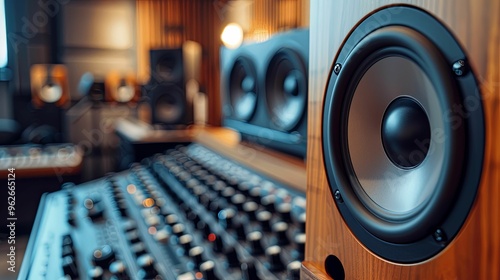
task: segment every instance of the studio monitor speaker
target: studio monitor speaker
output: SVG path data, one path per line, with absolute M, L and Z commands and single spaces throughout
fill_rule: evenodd
M 306 279 L 326 278 L 343 279 L 500 279 L 500 147 L 500 128 L 498 124 L 500 117 L 500 3 L 496 1 L 436 1 L 432 2 L 410 1 L 400 4 L 389 1 L 337 1 L 311 0 L 310 124 L 308 163 L 308 218 L 306 255 L 302 275 Z
M 106 75 L 105 82 L 105 101 L 120 104 L 133 104 L 137 103 L 140 98 L 140 92 L 138 89 L 137 82 L 134 74 L 130 73 L 126 75 L 121 74 L 117 72 L 111 72 Z
M 151 79 L 148 84 L 144 87 L 145 91 L 144 95 L 150 107 L 151 119 L 152 124 L 157 124 L 162 125 L 166 128 L 174 128 L 178 126 L 183 126 L 192 123 L 193 116 L 192 107 L 192 102 L 186 92 L 185 83 L 186 83 L 183 53 L 183 48 L 177 48 L 173 49 L 160 49 L 150 50 Z
M 27 142 L 42 143 L 51 143 L 63 141 L 63 116 L 64 112 L 68 107 L 71 101 L 68 86 L 68 78 L 67 69 L 64 65 L 52 64 L 33 64 L 30 69 L 31 99 L 31 104 L 23 104 L 23 101 L 16 105 L 15 111 L 15 115 L 23 115 L 18 119 L 24 119 L 27 123 L 22 136 L 23 140 Z
M 307 83 L 309 56 L 309 29 L 299 29 L 276 35 L 264 42 L 247 44 L 235 49 L 221 48 L 221 85 L 223 104 L 223 124 L 240 132 L 245 139 L 291 154 L 305 158 L 307 146 Z

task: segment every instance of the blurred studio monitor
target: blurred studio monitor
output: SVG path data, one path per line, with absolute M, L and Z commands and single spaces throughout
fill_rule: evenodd
M 140 98 L 140 92 L 138 89 L 136 78 L 133 74 L 123 75 L 117 72 L 111 72 L 106 76 L 105 83 L 105 102 L 112 102 L 122 104 L 134 104 L 138 102 Z
M 307 249 L 302 275 L 304 279 L 488 279 L 500 279 L 500 145 L 500 97 L 499 76 L 500 1 L 435 1 L 431 2 L 409 1 L 404 5 L 397 5 L 390 1 L 343 1 L 311 0 L 311 83 L 308 170 Z
M 67 107 L 70 100 L 70 96 L 68 87 L 67 71 L 65 65 L 37 64 L 31 66 L 30 73 L 30 79 L 32 95 L 32 103 L 37 108 L 41 108 L 45 106 Z
M 193 123 L 193 93 L 186 90 L 186 82 L 199 79 L 199 71 L 201 60 L 201 47 L 197 42 L 187 41 L 181 48 L 165 49 L 154 49 L 150 50 L 150 73 L 151 75 L 149 83 L 144 87 L 146 104 L 150 106 L 151 123 L 160 125 L 164 128 L 173 128 L 182 127 Z
M 31 95 L 31 103 L 23 99 L 16 102 L 15 109 L 15 115 L 19 116 L 21 122 L 25 128 L 22 134 L 23 141 L 27 142 L 44 144 L 47 143 L 54 143 L 63 141 L 63 131 L 62 125 L 64 112 L 68 107 L 70 103 L 70 96 L 68 87 L 67 71 L 65 65 L 39 64 L 31 65 L 30 73 Z
M 242 133 L 243 139 L 301 157 L 305 157 L 307 146 L 307 114 L 309 47 L 309 30 L 301 29 L 275 35 L 266 42 L 246 44 L 236 49 L 221 48 L 221 80 L 223 124 Z

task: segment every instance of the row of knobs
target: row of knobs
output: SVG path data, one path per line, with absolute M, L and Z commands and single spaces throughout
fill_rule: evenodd
M 272 271 L 280 271 L 284 269 L 280 245 L 289 245 L 290 241 L 287 234 L 288 223 L 292 221 L 290 203 L 283 203 L 275 207 L 275 200 L 273 194 L 262 197 L 258 187 L 251 188 L 245 184 L 237 184 L 238 192 L 223 181 L 219 180 L 215 177 L 206 173 L 191 161 L 187 160 L 179 153 L 171 153 L 188 170 L 184 172 L 174 160 L 164 161 L 165 165 L 176 178 L 197 198 L 198 202 L 207 208 L 216 212 L 220 223 L 227 230 L 235 230 L 238 240 L 246 240 L 250 246 L 249 251 L 254 255 L 266 254 L 268 261 L 268 268 Z M 264 250 L 262 240 L 263 234 L 259 231 L 252 231 L 247 234 L 245 223 L 237 220 L 237 211 L 244 212 L 251 221 L 258 221 L 261 225 L 263 231 L 274 232 L 278 243 Z M 299 233 L 294 238 L 294 243 L 297 244 L 298 258 L 303 259 L 305 239 L 305 234 Z M 242 268 L 244 275 L 252 275 L 250 279 L 255 279 L 252 272 L 254 266 L 243 263 Z M 270 211 L 276 211 L 285 222 L 279 221 L 271 226 L 271 219 L 272 215 Z M 299 216 L 297 220 L 303 233 L 305 230 L 305 213 Z M 298 271 L 297 262 L 292 262 L 288 267 L 296 278 Z M 211 186 L 216 195 L 201 184 L 197 180 L 204 181 L 205 185 Z M 235 257 L 231 258 L 235 267 L 240 265 L 235 252 Z M 255 202 L 259 200 L 264 207 L 264 211 L 258 211 L 260 205 Z M 228 206 L 228 200 L 236 209 L 230 207 L 221 209 L 221 205 Z M 216 243 L 213 248 L 215 252 L 222 246 Z M 197 179 L 185 174 L 188 172 L 192 173 Z M 193 219 L 197 218 L 195 213 Z M 177 202 L 181 201 L 180 197 Z

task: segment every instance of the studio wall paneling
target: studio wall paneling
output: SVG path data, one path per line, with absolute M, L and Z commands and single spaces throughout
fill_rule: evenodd
M 309 23 L 308 0 L 283 0 L 279 1 L 251 0 L 242 0 L 234 1 L 220 0 L 212 1 L 190 0 L 185 1 L 179 0 L 142 0 L 136 2 L 137 24 L 137 48 L 138 78 L 140 82 L 147 82 L 150 76 L 149 69 L 149 50 L 161 48 L 176 48 L 181 46 L 184 41 L 191 40 L 200 43 L 202 48 L 202 61 L 199 82 L 208 97 L 209 108 L 208 123 L 213 124 L 220 124 L 221 118 L 220 108 L 219 49 L 221 45 L 220 36 L 224 26 L 238 17 L 231 14 L 237 2 L 245 2 L 243 6 L 248 7 L 249 14 L 244 16 L 249 22 L 244 29 L 249 40 L 264 40 L 276 32 L 297 27 L 307 27 Z
M 411 23 L 400 29 L 390 23 L 401 21 L 401 3 L 394 1 L 318 1 L 311 1 L 309 92 L 308 185 L 308 215 L 306 255 L 302 275 L 306 279 L 397 279 L 496 279 L 500 277 L 500 206 L 499 177 L 500 150 L 497 144 L 500 140 L 500 131 L 497 124 L 500 117 L 500 48 L 500 3 L 496 1 L 478 1 L 473 3 L 466 1 L 402 1 L 406 9 L 412 10 L 411 15 L 418 14 L 423 16 L 425 25 Z M 443 148 L 435 145 L 440 151 L 453 150 L 453 140 L 467 146 L 453 153 L 460 168 L 444 178 L 453 181 L 453 177 L 463 176 L 459 182 L 452 182 L 444 193 L 449 195 L 438 218 L 421 224 L 422 227 L 431 226 L 422 235 L 400 234 L 401 240 L 395 240 L 363 223 L 359 217 L 353 221 L 349 214 L 356 210 L 348 207 L 350 197 L 342 199 L 346 189 L 352 189 L 360 201 L 360 194 L 355 192 L 354 182 L 341 179 L 343 170 L 334 172 L 325 150 L 328 131 L 343 133 L 335 119 L 325 118 L 324 114 L 328 109 L 328 95 L 339 90 L 335 86 L 343 82 L 342 73 L 352 73 L 352 80 L 362 82 L 370 76 L 370 67 L 382 67 L 372 85 L 374 93 L 382 86 L 394 86 L 401 82 L 381 63 L 366 64 L 370 57 L 369 48 L 385 51 L 375 39 L 387 31 L 399 38 L 419 37 L 418 44 L 405 47 L 409 52 L 400 57 L 410 57 L 416 45 L 425 46 L 419 57 L 410 59 L 419 65 L 413 75 L 405 75 L 410 80 L 416 80 L 423 67 L 431 81 L 428 93 L 446 83 L 453 88 L 433 94 L 429 98 L 443 98 L 449 95 L 452 100 L 431 103 L 443 105 L 444 111 L 435 111 L 426 105 L 426 98 L 415 97 L 423 107 L 432 127 L 437 127 L 432 116 L 443 114 L 458 126 L 450 132 Z M 413 258 L 405 251 L 393 247 L 392 254 L 372 244 L 359 231 L 360 227 L 377 238 L 402 247 L 428 238 L 428 243 L 438 248 L 431 253 Z M 333 106 L 337 110 L 346 110 L 362 124 L 369 124 L 361 111 L 356 111 L 356 95 L 360 94 L 357 84 L 345 90 L 345 95 L 354 94 L 351 101 Z M 447 220 L 456 214 L 457 204 L 465 209 L 457 231 L 439 232 L 440 227 L 448 229 Z M 346 132 L 349 144 L 340 153 L 353 155 L 354 141 L 359 135 Z M 450 40 L 443 43 L 431 34 L 437 30 L 444 30 Z M 449 61 L 454 57 L 465 60 L 466 69 Z M 431 157 L 427 156 L 425 161 L 407 168 L 415 170 L 426 165 Z M 361 173 L 354 163 L 354 173 L 363 185 Z M 380 133 L 383 121 L 379 124 L 372 121 L 371 126 Z M 350 70 L 354 66 L 367 71 L 358 75 Z M 376 211 L 366 200 L 361 209 Z M 437 186 L 429 195 L 434 198 L 439 197 Z M 398 62 L 390 66 L 400 69 L 406 67 Z M 345 136 L 332 134 L 335 141 Z M 426 57 L 435 54 L 434 58 L 423 63 Z M 372 145 L 375 140 L 366 139 L 366 145 Z M 366 19 L 372 19 L 369 25 L 361 23 Z M 366 155 L 368 161 L 375 157 L 371 153 Z M 367 28 L 361 33 L 356 32 L 359 28 Z M 443 164 L 435 164 L 436 168 L 443 168 Z M 463 194 L 469 191 L 468 198 L 464 199 Z M 468 81 L 475 85 L 468 89 Z M 401 45 L 394 46 L 391 51 L 398 49 Z M 425 83 L 421 80 L 416 85 L 421 86 Z M 373 32 L 377 25 L 381 30 Z M 365 46 L 364 52 L 357 46 Z M 385 203 L 375 198 L 374 202 Z M 392 209 L 397 214 L 401 209 Z M 365 170 L 376 170 L 377 166 Z M 338 189 L 340 195 L 334 195 Z M 336 67 L 335 62 L 342 62 Z M 325 129 L 330 124 L 331 130 Z
M 84 73 L 91 72 L 96 80 L 103 81 L 110 72 L 118 71 L 122 74 L 135 73 L 137 68 L 135 55 L 137 40 L 135 30 L 136 24 L 135 19 L 135 1 L 104 1 L 92 0 L 88 1 L 74 0 L 67 3 L 62 7 L 59 22 L 62 29 L 60 33 L 60 40 L 61 48 L 59 60 L 66 64 L 68 70 L 71 95 L 73 99 L 80 99 L 80 94 L 77 87 L 81 77 Z

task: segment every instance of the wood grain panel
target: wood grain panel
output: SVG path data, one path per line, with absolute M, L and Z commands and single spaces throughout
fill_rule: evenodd
M 306 258 L 302 275 L 307 279 L 329 279 L 324 269 L 324 259 L 331 254 L 336 255 L 343 263 L 347 279 L 500 279 L 500 168 L 500 128 L 498 124 L 500 117 L 500 1 L 443 1 L 432 1 L 416 0 L 402 2 L 422 8 L 437 17 L 455 36 L 466 51 L 481 88 L 486 124 L 486 142 L 483 172 L 477 198 L 466 223 L 457 237 L 445 250 L 430 260 L 419 264 L 402 266 L 384 261 L 367 251 L 353 236 L 343 221 L 333 201 L 326 177 L 322 155 L 321 128 L 322 108 L 325 89 L 334 57 L 343 41 L 353 27 L 368 14 L 381 7 L 400 2 L 392 1 L 351 1 L 311 0 L 310 33 L 309 130 L 308 146 L 307 227 Z

